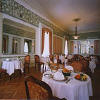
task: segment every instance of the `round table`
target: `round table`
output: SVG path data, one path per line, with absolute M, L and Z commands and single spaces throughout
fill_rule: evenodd
M 92 96 L 92 86 L 90 77 L 87 75 L 88 79 L 85 81 L 81 81 L 74 78 L 77 73 L 71 73 L 71 77 L 70 75 L 71 80 L 70 81 L 66 83 L 66 81 L 57 81 L 52 78 L 45 76 L 45 74 L 51 73 L 52 75 L 52 72 L 48 71 L 44 73 L 42 79 L 42 81 L 46 82 L 51 88 L 54 96 L 61 98 L 66 98 L 68 100 L 89 100 L 89 96 Z
M 3 61 L 2 64 L 2 69 L 6 69 L 8 74 L 11 75 L 13 72 L 14 74 L 14 69 L 21 69 L 22 73 L 23 71 L 23 65 L 21 61 L 17 60 L 13 60 L 9 61 Z

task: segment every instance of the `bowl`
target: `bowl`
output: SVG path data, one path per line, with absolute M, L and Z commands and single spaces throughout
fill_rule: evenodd
M 63 74 L 66 78 L 66 76 L 70 76 L 71 72 L 64 72 L 62 71 Z
M 87 80 L 87 76 L 84 74 L 77 74 L 75 77 L 75 79 L 82 81 L 86 81 Z

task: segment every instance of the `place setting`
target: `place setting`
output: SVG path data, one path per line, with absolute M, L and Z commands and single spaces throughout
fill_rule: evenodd
M 43 75 L 43 76 L 49 79 L 53 79 L 51 80 L 58 82 L 63 82 L 67 83 L 74 78 L 72 77 L 71 76 L 72 71 L 67 69 L 68 68 L 64 68 L 56 70 L 56 68 L 54 69 L 50 69 L 52 70 L 46 71 Z

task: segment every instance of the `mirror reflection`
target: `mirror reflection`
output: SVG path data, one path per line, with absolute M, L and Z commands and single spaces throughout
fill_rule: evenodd
M 2 53 L 5 55 L 20 54 L 32 54 L 30 53 L 34 54 L 35 50 L 33 49 L 35 49 L 34 46 L 36 46 L 31 44 L 35 44 L 35 29 L 32 28 L 28 26 L 26 26 L 22 24 L 6 19 L 4 19 L 3 22 L 3 38 L 2 42 L 3 40 L 2 45 L 3 43 L 2 48 Z

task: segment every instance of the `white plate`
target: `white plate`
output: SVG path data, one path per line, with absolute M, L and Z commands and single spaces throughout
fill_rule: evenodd
M 57 79 L 53 77 L 53 80 L 58 81 L 63 81 L 67 80 L 67 78 L 61 79 Z

